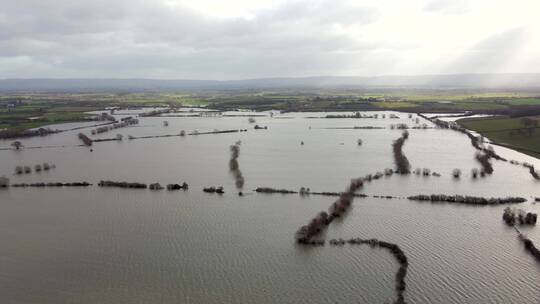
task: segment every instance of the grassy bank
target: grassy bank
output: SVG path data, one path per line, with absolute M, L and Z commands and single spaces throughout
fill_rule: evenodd
M 27 108 L 23 107 L 18 109 L 0 109 L 0 129 L 7 129 L 13 131 L 21 131 L 53 124 L 82 121 L 90 115 L 84 113 L 84 112 L 95 110 L 97 108 L 77 107 L 70 109 L 57 109 L 53 107 L 47 108 Z
M 540 159 L 540 127 L 536 127 L 532 126 L 526 127 L 523 122 L 523 118 L 497 117 L 490 117 L 488 118 L 469 118 L 457 120 L 459 124 L 466 128 L 477 132 L 488 138 L 495 143 L 511 148 Z M 538 121 L 540 124 L 540 116 L 532 116 L 527 118 Z

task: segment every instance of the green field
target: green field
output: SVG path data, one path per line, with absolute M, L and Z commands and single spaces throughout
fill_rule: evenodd
M 503 101 L 511 105 L 540 105 L 540 98 L 521 98 L 519 99 L 504 100 L 506 101 Z
M 191 94 L 171 94 L 149 93 L 79 93 L 75 94 L 71 93 L 56 93 L 46 94 L 29 93 L 27 94 L 21 94 L 0 96 L 0 129 L 7 129 L 11 131 L 21 131 L 58 123 L 82 121 L 90 116 L 85 112 L 103 110 L 107 107 L 119 107 L 123 108 L 132 107 L 170 106 L 175 105 L 202 106 L 208 104 L 207 100 L 195 97 Z M 8 102 L 21 101 L 16 107 L 8 108 Z
M 408 108 L 412 108 L 417 106 L 417 104 L 415 103 L 403 101 L 379 101 L 371 103 L 375 106 L 385 109 L 391 109 Z
M 498 118 L 462 119 L 457 122 L 466 128 L 477 132 L 488 138 L 498 144 L 506 145 L 531 156 L 538 158 L 540 158 L 540 128 L 531 128 L 530 131 L 525 128 L 521 121 L 522 118 L 516 118 L 500 117 Z M 540 116 L 528 117 L 536 120 L 540 123 Z

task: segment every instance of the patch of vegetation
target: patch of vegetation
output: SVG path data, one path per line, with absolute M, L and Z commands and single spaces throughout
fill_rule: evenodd
M 507 146 L 534 157 L 540 158 L 540 116 L 531 116 L 531 117 L 509 118 L 511 117 L 481 118 L 471 118 L 458 120 L 459 124 L 468 129 L 476 131 L 496 143 Z
M 401 101 L 379 101 L 371 103 L 375 106 L 379 107 L 383 109 L 393 109 L 408 108 L 415 107 L 419 104 L 409 102 Z
M 104 110 L 108 107 L 133 108 L 164 106 L 198 106 L 207 105 L 209 101 L 190 94 L 132 93 L 28 93 L 24 94 L 13 94 L 0 96 L 0 129 L 7 129 L 11 131 L 21 131 L 59 123 L 85 121 L 90 115 L 85 112 Z
M 504 102 L 511 105 L 540 105 L 540 98 L 520 98 L 516 99 L 506 100 Z
M 375 91 L 356 89 L 289 88 L 285 89 L 200 90 L 176 92 L 120 92 L 100 93 L 86 92 L 42 93 L 28 92 L 0 95 L 0 127 L 15 130 L 39 127 L 54 123 L 81 121 L 87 116 L 85 112 L 89 111 L 104 110 L 109 107 L 130 108 L 155 107 L 204 106 L 223 111 L 241 109 L 260 111 L 271 110 L 280 110 L 285 112 L 302 111 L 316 112 L 321 111 L 365 111 L 392 110 L 410 112 L 423 112 L 444 113 L 470 111 L 477 113 L 500 114 L 518 116 L 531 115 L 533 107 L 540 115 L 540 92 L 517 91 L 513 92 L 501 92 L 456 90 L 400 89 L 382 89 Z

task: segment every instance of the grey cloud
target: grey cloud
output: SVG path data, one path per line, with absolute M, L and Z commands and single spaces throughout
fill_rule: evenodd
M 48 75 L 35 75 L 41 77 L 64 73 L 68 75 L 79 73 L 83 77 L 102 73 L 104 77 L 128 76 L 169 77 L 197 75 L 203 78 L 218 74 L 223 77 L 251 77 L 270 73 L 285 74 L 279 68 L 295 75 L 313 73 L 325 73 L 331 66 L 328 62 L 333 62 L 334 68 L 339 68 L 339 58 L 353 56 L 335 53 L 368 51 L 378 46 L 371 43 L 364 43 L 333 31 L 331 26 L 362 26 L 377 21 L 378 13 L 374 8 L 350 5 L 345 2 L 325 0 L 317 1 L 290 1 L 273 8 L 255 11 L 253 19 L 235 18 L 220 19 L 208 17 L 202 13 L 183 7 L 173 9 L 157 1 L 143 0 L 46 1 L 34 0 L 4 1 L 0 14 L 0 59 L 18 58 L 0 67 L 0 75 L 7 77 L 15 70 L 14 65 L 20 64 L 21 69 L 32 64 L 39 65 L 39 71 L 50 71 Z
M 501 72 L 497 69 L 503 67 L 514 59 L 517 53 L 523 46 L 526 41 L 527 30 L 521 27 L 507 30 L 503 32 L 494 34 L 477 43 L 464 53 L 451 62 L 445 70 L 444 73 L 461 73 L 473 70 L 479 73 L 488 73 Z
M 21 0 L 17 1 L 1 1 L 2 9 L 0 12 L 0 27 L 1 25 L 0 37 L 5 39 L 15 37 L 19 38 L 23 37 L 46 38 L 52 39 L 52 38 L 64 35 L 105 32 L 114 29 L 118 29 L 121 24 L 121 20 L 128 16 L 128 10 L 130 2 L 122 0 L 116 1 L 107 1 L 103 0 L 85 1 L 78 0 L 72 1 L 50 1 L 28 0 Z M 134 0 L 133 3 L 138 3 L 138 0 Z
M 371 36 L 370 40 L 362 39 L 362 33 L 379 22 L 383 13 L 376 8 L 358 5 L 354 1 L 338 0 L 291 0 L 269 8 L 252 11 L 253 18 L 214 18 L 202 12 L 179 6 L 172 8 L 164 4 L 163 0 L 0 0 L 0 77 L 119 77 L 223 79 L 280 76 L 341 75 L 345 74 L 374 75 L 385 73 L 408 73 L 413 65 L 419 72 L 423 67 L 413 53 L 422 43 L 399 39 L 399 27 L 393 35 L 382 33 L 380 38 Z M 473 47 L 446 68 L 452 71 L 477 71 L 473 68 L 486 69 L 511 55 L 524 41 L 524 29 L 516 29 L 490 37 Z M 466 0 L 431 0 L 422 8 L 431 13 L 451 14 L 468 11 L 469 7 Z M 353 37 L 337 29 L 354 28 L 358 36 Z

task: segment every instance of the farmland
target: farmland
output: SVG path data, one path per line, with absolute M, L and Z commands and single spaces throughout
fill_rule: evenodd
M 82 92 L 78 93 L 68 92 L 15 92 L 0 94 L 0 129 L 23 130 L 63 122 L 81 121 L 88 118 L 87 111 L 103 110 L 110 107 L 125 108 L 133 108 L 163 106 L 203 106 L 223 111 L 227 110 L 246 109 L 258 111 L 271 110 L 312 112 L 317 111 L 358 111 L 391 110 L 411 112 L 433 112 L 437 113 L 471 111 L 479 113 L 503 113 L 517 109 L 540 109 L 540 92 L 519 91 L 513 92 L 466 91 L 462 90 L 401 90 L 393 89 L 374 91 L 347 89 L 282 89 L 264 90 L 247 89 L 243 90 L 200 90 L 173 92 Z
M 538 123 L 540 120 L 540 116 L 534 116 L 528 118 L 537 122 L 537 123 L 526 127 L 523 122 L 523 118 L 500 117 L 492 118 L 485 118 L 463 119 L 458 121 L 461 125 L 471 130 L 473 130 L 492 140 L 494 143 L 506 146 L 540 159 L 540 128 L 538 128 Z

